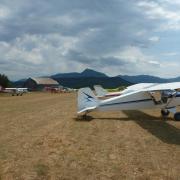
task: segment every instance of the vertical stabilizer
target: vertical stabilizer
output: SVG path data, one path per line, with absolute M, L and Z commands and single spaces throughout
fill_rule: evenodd
M 107 95 L 108 93 L 109 92 L 100 85 L 95 85 L 94 88 L 96 93 L 98 97 L 103 97 Z
M 79 89 L 78 94 L 78 113 L 81 113 L 91 111 L 95 109 L 96 109 L 96 108 L 98 105 L 98 100 L 95 96 L 91 89 L 87 87 L 85 88 L 83 88 Z

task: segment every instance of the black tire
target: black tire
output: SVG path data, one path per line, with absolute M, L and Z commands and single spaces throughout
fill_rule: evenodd
M 174 116 L 175 121 L 180 121 L 180 113 L 175 113 Z
M 163 110 L 165 109 L 161 110 L 161 115 L 164 117 L 168 117 L 170 113 L 168 110 Z

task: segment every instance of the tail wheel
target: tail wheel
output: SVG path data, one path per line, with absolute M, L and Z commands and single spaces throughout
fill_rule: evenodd
M 175 113 L 174 115 L 174 119 L 177 121 L 180 121 L 180 113 Z
M 164 117 L 168 117 L 170 113 L 167 109 L 162 109 L 161 111 L 161 115 Z

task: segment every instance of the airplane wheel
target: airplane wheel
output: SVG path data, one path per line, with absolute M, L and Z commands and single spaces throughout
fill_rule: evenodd
M 180 121 L 180 113 L 175 113 L 174 115 L 174 119 L 177 121 Z
M 168 116 L 170 112 L 167 110 L 161 110 L 161 115 L 164 117 L 168 117 Z

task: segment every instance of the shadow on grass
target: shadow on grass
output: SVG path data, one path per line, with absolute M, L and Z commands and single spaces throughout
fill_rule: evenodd
M 80 122 L 88 122 L 94 120 L 95 118 L 89 115 L 85 115 L 87 116 L 78 116 L 74 118 L 73 119 Z
M 163 120 L 159 117 L 155 117 L 140 111 L 124 111 L 122 112 L 128 116 L 128 118 L 129 118 L 133 120 L 140 126 L 145 129 L 150 133 L 158 138 L 165 143 L 172 144 L 180 145 L 180 129 L 179 129 L 175 127 Z
M 121 118 L 113 117 L 108 118 L 110 117 L 107 118 L 103 117 L 96 117 L 98 118 L 88 115 L 85 116 L 87 117 L 83 116 L 72 118 L 76 121 L 83 122 L 89 122 L 93 120 L 113 120 L 118 121 L 116 120 L 123 121 L 132 121 L 132 119 L 124 117 Z
M 118 118 L 114 117 L 116 118 L 110 117 L 112 118 L 106 118 L 98 117 L 96 118 L 89 115 L 86 116 L 86 118 L 82 117 L 78 118 L 73 118 L 77 121 L 84 122 L 89 122 L 93 120 L 110 120 L 129 121 L 134 121 L 140 126 L 144 129 L 145 129 L 150 133 L 165 143 L 172 144 L 180 145 L 180 129 L 179 129 L 168 123 L 168 121 L 170 121 L 173 119 L 168 118 L 166 121 L 161 118 L 163 117 L 155 117 L 140 111 L 123 111 L 124 115 L 125 113 L 127 117 Z

